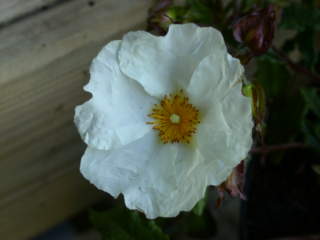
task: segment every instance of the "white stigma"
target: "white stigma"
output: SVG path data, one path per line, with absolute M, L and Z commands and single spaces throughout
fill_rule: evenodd
M 180 122 L 180 116 L 176 114 L 171 114 L 170 119 L 171 122 L 175 124 L 181 123 Z

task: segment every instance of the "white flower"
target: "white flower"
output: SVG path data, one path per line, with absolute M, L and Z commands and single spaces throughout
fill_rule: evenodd
M 127 208 L 143 211 L 148 218 L 176 216 L 180 211 L 189 211 L 204 195 L 207 185 L 218 185 L 226 179 L 237 164 L 246 157 L 252 142 L 251 132 L 253 124 L 251 115 L 250 100 L 241 94 L 243 69 L 239 61 L 228 54 L 221 33 L 210 27 L 202 28 L 193 24 L 171 25 L 168 34 L 164 37 L 157 37 L 143 31 L 130 32 L 120 41 L 113 41 L 104 47 L 92 63 L 90 80 L 84 89 L 92 94 L 92 99 L 75 109 L 75 122 L 87 147 L 81 161 L 81 173 L 98 188 L 109 193 L 115 198 L 122 192 Z

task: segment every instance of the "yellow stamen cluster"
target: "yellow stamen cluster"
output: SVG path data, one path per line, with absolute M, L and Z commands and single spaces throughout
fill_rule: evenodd
M 155 120 L 151 122 L 146 122 L 149 124 L 154 124 L 153 129 L 158 130 L 160 138 L 163 143 L 190 143 L 192 136 L 196 131 L 196 127 L 199 122 L 199 112 L 193 105 L 189 103 L 189 100 L 181 89 L 178 93 L 174 94 L 165 95 L 159 104 L 155 104 L 152 110 L 152 114 L 147 115 Z

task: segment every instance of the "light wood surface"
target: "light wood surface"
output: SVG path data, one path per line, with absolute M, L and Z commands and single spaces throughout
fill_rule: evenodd
M 0 24 L 8 23 L 9 22 L 14 20 L 18 18 L 24 17 L 26 15 L 42 9 L 44 10 L 50 6 L 58 2 L 62 2 L 64 0 L 0 0 Z
M 26 239 L 60 222 L 106 196 L 97 190 L 81 177 L 78 169 L 84 146 L 73 124 L 73 108 L 90 97 L 82 91 L 82 87 L 88 80 L 88 69 L 92 58 L 96 55 L 103 45 L 112 39 L 118 39 L 129 30 L 143 28 L 149 4 L 149 0 L 95 0 L 93 6 L 84 0 L 74 0 L 64 2 L 47 10 L 0 29 L 0 192 L 0 233 L 1 239 L 12 240 Z

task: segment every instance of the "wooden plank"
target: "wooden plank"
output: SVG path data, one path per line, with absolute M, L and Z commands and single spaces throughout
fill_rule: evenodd
M 87 71 L 91 60 L 97 53 L 103 45 L 112 39 L 119 39 L 121 35 L 131 29 L 141 28 L 144 23 L 149 2 L 144 0 L 96 0 L 94 6 L 90 7 L 85 0 L 77 0 L 62 5 L 49 11 L 45 14 L 38 15 L 0 31 L 0 177 L 0 236 L 4 239 L 25 239 L 36 234 L 61 221 L 101 198 L 101 194 L 81 177 L 78 169 L 81 155 L 85 149 L 73 124 L 73 110 L 76 105 L 81 103 L 89 97 L 82 90 L 82 86 L 89 80 Z
M 3 24 L 14 20 L 15 19 L 19 18 L 31 12 L 33 12 L 42 8 L 47 7 L 57 2 L 63 2 L 60 0 L 4 0 L 0 1 L 0 24 Z
M 20 24 L 4 29 L 0 32 L 0 39 L 5 39 L 5 41 L 0 43 L 0 84 L 32 71 L 46 64 L 54 59 L 61 57 L 77 48 L 89 42 L 95 41 L 103 36 L 111 35 L 116 33 L 125 26 L 135 24 L 137 18 L 141 20 L 146 18 L 147 4 L 148 0 L 127 0 L 119 1 L 111 0 L 103 1 L 99 0 L 92 6 L 88 5 L 86 0 L 77 0 L 63 5 L 36 18 L 31 18 L 30 21 L 24 21 Z M 135 11 L 140 6 L 144 14 Z M 73 24 L 76 18 L 77 23 Z M 142 1 L 145 6 L 141 6 Z M 32 64 L 29 62 L 32 58 Z M 73 9 L 69 8 L 73 5 Z

